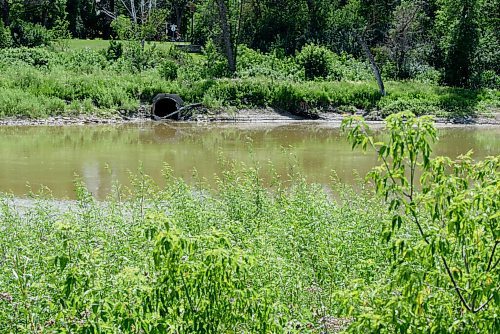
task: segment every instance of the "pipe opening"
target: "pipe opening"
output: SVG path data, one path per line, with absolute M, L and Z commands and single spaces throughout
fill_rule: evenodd
M 179 113 L 173 114 L 177 111 L 182 107 L 183 103 L 179 96 L 171 94 L 159 94 L 154 98 L 152 108 L 152 115 L 161 118 L 179 119 Z

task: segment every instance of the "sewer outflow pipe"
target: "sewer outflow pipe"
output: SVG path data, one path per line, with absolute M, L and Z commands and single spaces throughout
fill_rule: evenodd
M 184 104 L 183 100 L 178 95 L 174 94 L 159 94 L 154 97 L 152 105 L 151 113 L 153 118 L 168 119 L 179 119 L 179 114 Z

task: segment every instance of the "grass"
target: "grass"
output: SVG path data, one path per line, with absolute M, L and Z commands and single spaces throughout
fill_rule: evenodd
M 0 331 L 21 333 L 66 331 L 84 333 L 89 331 L 122 333 L 135 332 L 147 327 L 150 333 L 165 332 L 158 329 L 168 321 L 171 329 L 177 328 L 184 332 L 199 332 L 189 325 L 195 319 L 202 323 L 218 323 L 215 332 L 332 332 L 331 323 L 349 323 L 342 307 L 342 294 L 355 284 L 369 286 L 384 277 L 385 249 L 373 228 L 385 216 L 379 211 L 380 202 L 367 189 L 357 193 L 351 188 L 333 183 L 335 201 L 321 186 L 307 184 L 296 174 L 288 187 L 276 179 L 271 189 L 263 187 L 258 167 L 243 167 L 222 161 L 227 164 L 227 171 L 217 177 L 216 188 L 208 187 L 202 180 L 193 188 L 172 176 L 167 166 L 164 171 L 166 186 L 160 188 L 140 172 L 132 178 L 130 189 L 118 184 L 106 203 L 96 203 L 82 186 L 77 184 L 78 201 L 70 205 L 38 199 L 31 208 L 24 210 L 17 207 L 15 200 L 5 197 L 0 202 Z M 210 300 L 211 305 L 226 305 L 215 296 L 227 294 L 241 308 L 235 321 L 227 317 L 230 309 L 187 315 L 188 300 L 203 306 L 203 300 Z M 163 287 L 165 274 L 172 279 L 177 275 L 172 268 L 179 265 L 185 278 L 171 287 L 180 290 L 166 300 L 169 310 L 158 318 L 161 307 L 154 296 L 169 294 Z M 179 258 L 190 259 L 186 263 L 162 257 L 158 253 L 165 245 L 167 239 L 171 256 L 179 246 Z M 228 259 L 204 272 L 204 263 L 222 255 Z M 198 286 L 189 277 L 203 277 L 204 286 Z M 168 267 L 155 265 L 158 256 L 169 263 Z M 223 281 L 219 281 L 220 270 L 229 270 Z M 210 292 L 212 284 L 217 286 L 215 295 Z M 185 310 L 177 314 L 177 307 Z
M 109 44 L 109 40 L 95 39 L 91 40 L 81 39 L 69 39 L 61 41 L 66 44 L 70 50 L 73 50 L 86 49 L 86 48 L 94 50 L 103 50 L 107 48 Z
M 61 42 L 66 45 L 69 50 L 76 50 L 89 49 L 98 51 L 107 49 L 109 45 L 109 40 L 97 39 L 68 39 Z M 154 42 L 149 41 L 145 43 L 147 47 L 155 46 L 160 49 L 166 50 L 175 45 L 179 45 L 190 44 L 186 42 Z M 127 43 L 127 41 L 119 41 L 123 43 Z

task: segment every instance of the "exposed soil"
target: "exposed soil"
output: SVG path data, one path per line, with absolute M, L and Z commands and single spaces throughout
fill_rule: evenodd
M 199 122 L 244 123 L 262 123 L 299 122 L 303 121 L 325 123 L 340 123 L 347 114 L 338 112 L 323 112 L 316 114 L 305 116 L 296 115 L 286 111 L 272 108 L 238 109 L 233 110 L 229 108 L 221 109 L 210 109 L 203 107 L 193 108 L 189 113 L 180 116 L 178 121 Z M 34 126 L 39 125 L 52 126 L 75 125 L 98 124 L 115 124 L 149 122 L 159 121 L 164 122 L 173 122 L 173 120 L 153 120 L 149 112 L 149 106 L 143 105 L 136 113 L 129 113 L 121 111 L 113 115 L 100 116 L 96 115 L 56 116 L 40 119 L 5 118 L 0 120 L 0 126 Z M 490 115 L 468 116 L 456 118 L 451 118 L 437 117 L 436 121 L 440 126 L 467 125 L 483 125 L 496 126 L 500 125 L 500 111 Z M 355 114 L 364 116 L 366 120 L 372 123 L 383 123 L 383 117 L 376 112 L 368 113 L 360 110 Z

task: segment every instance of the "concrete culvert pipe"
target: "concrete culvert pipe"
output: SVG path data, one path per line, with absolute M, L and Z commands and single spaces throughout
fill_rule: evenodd
M 152 107 L 152 118 L 173 119 L 179 119 L 179 114 L 177 111 L 182 107 L 184 103 L 182 99 L 178 95 L 174 94 L 159 94 L 154 97 Z

